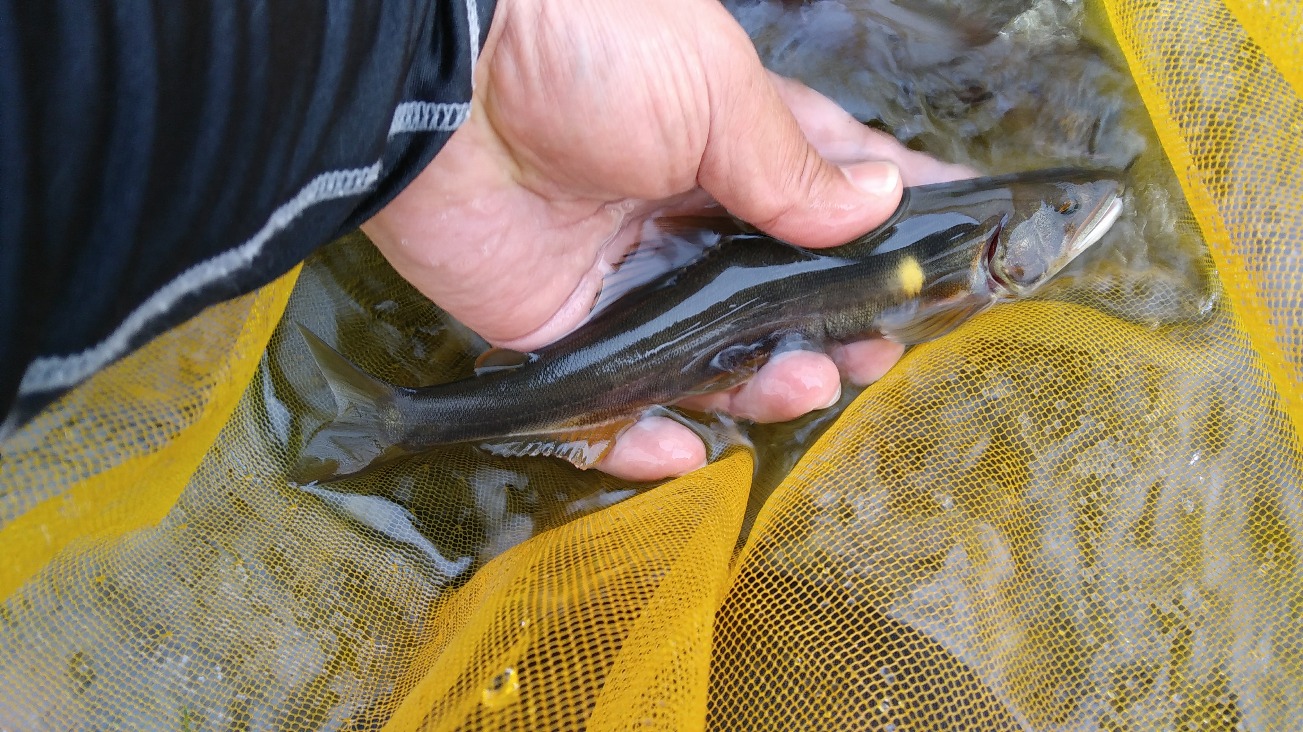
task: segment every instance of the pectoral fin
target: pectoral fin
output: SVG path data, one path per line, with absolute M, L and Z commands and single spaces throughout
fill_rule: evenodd
M 590 468 L 602 459 L 614 444 L 617 436 L 636 420 L 632 418 L 548 433 L 517 435 L 481 443 L 480 447 L 491 454 L 503 457 L 532 457 L 541 456 L 561 458 L 582 469 Z
M 684 396 L 690 396 L 713 393 L 726 390 L 743 383 L 753 377 L 775 352 L 778 345 L 787 342 L 777 337 L 752 343 L 729 345 L 712 356 L 709 363 L 709 372 L 714 375 L 707 379 L 684 389 Z
M 903 345 L 913 345 L 933 340 L 947 334 L 972 317 L 997 302 L 993 297 L 968 294 L 952 298 L 922 302 L 916 301 L 885 311 L 877 320 L 878 329 L 885 338 Z

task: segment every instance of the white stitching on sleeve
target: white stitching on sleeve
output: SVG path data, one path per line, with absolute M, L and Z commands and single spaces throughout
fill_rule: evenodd
M 435 131 L 453 131 L 462 125 L 470 115 L 471 103 L 440 103 L 417 101 L 403 102 L 396 108 L 388 133 L 390 137 L 403 133 Z
M 274 211 L 260 230 L 245 243 L 193 266 L 166 284 L 133 310 L 107 338 L 94 346 L 75 354 L 39 357 L 30 363 L 20 383 L 19 396 L 69 388 L 79 383 L 129 350 L 133 338 L 187 295 L 247 267 L 258 257 L 269 240 L 287 227 L 311 206 L 327 201 L 362 194 L 379 180 L 382 164 L 378 161 L 367 167 L 323 173 L 310 180 L 294 197 Z M 471 103 L 444 103 L 410 101 L 399 104 L 395 109 L 388 135 L 418 132 L 447 132 L 457 129 L 470 115 Z M 474 0 L 467 0 L 472 34 L 473 62 L 478 50 L 478 23 Z
M 20 383 L 19 394 L 24 395 L 71 387 L 80 382 L 128 350 L 132 338 L 187 295 L 248 266 L 261 252 L 270 239 L 288 226 L 308 208 L 318 203 L 359 194 L 373 186 L 379 178 L 381 163 L 377 162 L 365 168 L 329 172 L 319 175 L 302 188 L 296 196 L 275 210 L 261 229 L 249 240 L 237 247 L 192 266 L 153 294 L 131 312 L 107 338 L 96 345 L 76 354 L 40 357 L 31 362 Z

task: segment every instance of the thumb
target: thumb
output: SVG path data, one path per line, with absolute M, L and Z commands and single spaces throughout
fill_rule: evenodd
M 890 161 L 868 161 L 841 168 L 823 159 L 805 137 L 790 109 L 786 105 L 744 35 L 744 48 L 731 43 L 731 56 L 712 68 L 722 71 L 710 80 L 712 109 L 709 135 L 698 172 L 698 183 L 731 213 L 771 235 L 800 246 L 817 247 L 842 244 L 883 223 L 898 206 L 902 193 L 900 170 Z

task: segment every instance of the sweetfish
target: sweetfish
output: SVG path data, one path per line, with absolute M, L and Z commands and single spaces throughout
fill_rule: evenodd
M 337 414 L 306 441 L 294 479 L 298 483 L 325 482 L 352 475 L 397 458 L 454 443 L 474 443 L 498 455 L 554 455 L 586 468 L 599 460 L 619 433 L 647 410 L 688 395 L 726 389 L 750 377 L 780 345 L 794 338 L 817 347 L 876 335 L 908 345 L 937 339 L 990 306 L 1032 295 L 1076 257 L 1101 239 L 1121 214 L 1124 185 L 1118 172 L 1075 169 L 1051 169 L 906 188 L 897 210 L 880 227 L 841 246 L 811 251 L 741 227 L 684 265 L 627 290 L 568 335 L 528 355 L 494 348 L 482 357 L 475 377 L 419 388 L 391 384 L 364 373 L 306 329 L 301 330 L 336 402 Z

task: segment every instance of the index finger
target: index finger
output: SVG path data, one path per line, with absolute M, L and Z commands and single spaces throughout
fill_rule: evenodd
M 770 75 L 781 99 L 788 106 L 808 141 L 822 156 L 831 162 L 844 165 L 870 160 L 888 160 L 899 168 L 905 187 L 977 177 L 981 172 L 967 166 L 948 163 L 921 152 L 910 150 L 890 135 L 862 124 L 829 98 L 798 81 L 770 71 Z

